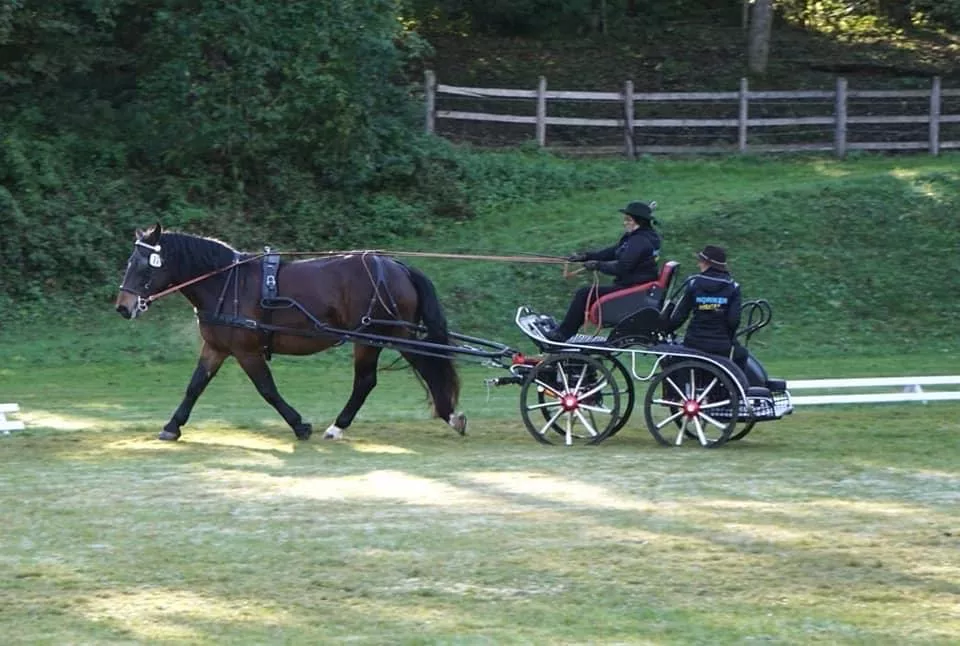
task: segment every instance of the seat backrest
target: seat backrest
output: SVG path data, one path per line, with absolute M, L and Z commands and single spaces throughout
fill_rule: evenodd
M 675 261 L 666 261 L 661 268 L 657 280 L 628 287 L 606 294 L 593 303 L 588 313 L 587 319 L 594 324 L 599 324 L 606 327 L 616 325 L 630 315 L 643 308 L 653 308 L 657 310 L 662 310 L 668 292 L 674 280 L 679 263 Z
M 661 269 L 660 274 L 656 283 L 661 287 L 662 291 L 660 295 L 660 300 L 658 309 L 662 310 L 665 301 L 671 289 L 676 277 L 678 267 L 680 262 L 672 260 L 664 263 Z

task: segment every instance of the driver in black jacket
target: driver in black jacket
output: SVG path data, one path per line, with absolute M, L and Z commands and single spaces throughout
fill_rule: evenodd
M 584 321 L 587 302 L 592 291 L 596 298 L 624 288 L 656 280 L 659 276 L 658 261 L 662 239 L 652 226 L 658 222 L 652 215 L 657 203 L 634 201 L 619 211 L 624 214 L 625 232 L 615 245 L 600 250 L 577 253 L 568 257 L 569 262 L 583 262 L 586 269 L 613 276 L 613 283 L 609 285 L 589 286 L 581 287 L 575 294 L 563 320 L 557 328 L 546 333 L 547 339 L 557 342 L 563 342 L 576 333 Z
M 691 319 L 684 336 L 683 345 L 698 350 L 729 357 L 740 321 L 741 297 L 739 284 L 734 281 L 728 269 L 725 250 L 719 246 L 707 245 L 697 255 L 699 273 L 688 278 L 682 287 L 682 295 L 674 308 L 667 307 L 663 315 L 665 331 L 669 333 L 678 329 L 692 313 Z

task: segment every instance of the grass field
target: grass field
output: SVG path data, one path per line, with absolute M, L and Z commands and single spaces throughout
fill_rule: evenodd
M 489 368 L 465 368 L 463 408 L 472 415 L 470 434 L 464 439 L 428 415 L 414 378 L 408 371 L 387 372 L 344 443 L 298 442 L 231 363 L 211 385 L 177 445 L 152 439 L 178 400 L 192 366 L 183 361 L 151 365 L 103 364 L 0 372 L 0 393 L 22 404 L 29 429 L 0 439 L 0 506 L 5 512 L 0 537 L 0 623 L 7 643 L 403 643 L 810 643 L 949 644 L 960 634 L 956 603 L 960 590 L 957 444 L 960 404 L 805 409 L 720 450 L 660 448 L 635 419 L 618 436 L 595 448 L 540 447 L 527 435 L 517 417 L 517 388 L 483 389 Z M 347 395 L 346 356 L 274 363 L 284 395 L 321 429 L 335 414 Z M 875 372 L 891 363 L 881 358 L 832 366 L 841 373 Z M 814 362 L 782 362 L 769 366 L 774 373 L 813 374 Z
M 660 448 L 635 417 L 619 435 L 596 447 L 541 447 L 522 429 L 516 387 L 486 390 L 483 378 L 504 374 L 481 366 L 464 366 L 461 405 L 472 421 L 466 438 L 429 416 L 423 393 L 407 370 L 387 370 L 342 443 L 318 439 L 339 411 L 350 389 L 348 347 L 302 359 L 276 358 L 272 366 L 281 392 L 319 432 L 301 443 L 230 362 L 201 397 L 179 443 L 153 439 L 178 403 L 194 366 L 196 326 L 182 298 L 161 301 L 136 323 L 122 322 L 105 298 L 68 297 L 39 308 L 24 307 L 0 314 L 0 402 L 18 402 L 28 429 L 0 437 L 0 641 L 4 644 L 807 644 L 956 644 L 960 635 L 960 403 L 805 408 L 720 449 Z M 955 156 L 936 159 L 774 160 L 639 162 L 629 184 L 542 204 L 488 210 L 482 217 L 398 246 L 449 251 L 565 252 L 611 240 L 618 228 L 617 206 L 639 196 L 663 203 L 666 257 L 681 258 L 706 241 L 727 243 L 748 296 L 771 299 L 776 321 L 753 345 L 771 374 L 787 379 L 955 373 L 960 351 L 955 331 L 958 279 L 956 208 L 960 195 Z M 456 329 L 514 343 L 513 309 L 522 303 L 559 314 L 574 286 L 549 268 L 434 263 L 424 262 Z

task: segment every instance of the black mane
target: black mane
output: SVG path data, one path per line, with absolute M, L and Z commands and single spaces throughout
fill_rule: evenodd
M 231 246 L 217 239 L 176 232 L 165 232 L 161 234 L 159 242 L 163 257 L 169 262 L 176 265 L 179 273 L 184 276 L 191 276 L 198 275 L 224 267 L 235 261 L 241 254 Z

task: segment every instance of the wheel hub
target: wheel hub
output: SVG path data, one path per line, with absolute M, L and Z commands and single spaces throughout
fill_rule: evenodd
M 561 404 L 564 411 L 569 412 L 577 409 L 579 404 L 577 397 L 571 394 L 568 394 L 561 397 Z
M 690 399 L 685 401 L 683 408 L 684 413 L 687 417 L 692 418 L 697 416 L 700 409 L 700 405 L 695 399 Z

